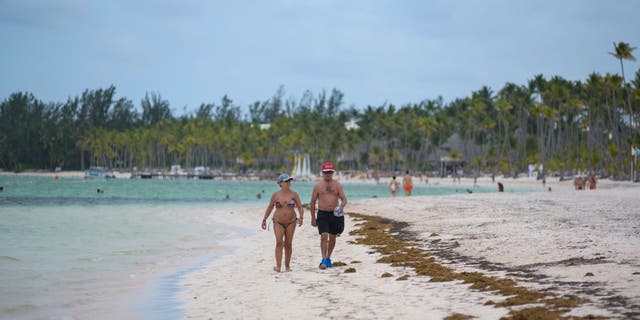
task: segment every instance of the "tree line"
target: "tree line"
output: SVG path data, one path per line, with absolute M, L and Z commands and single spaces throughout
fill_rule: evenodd
M 392 104 L 360 107 L 344 105 L 342 92 L 337 89 L 316 93 L 306 90 L 300 99 L 287 98 L 283 86 L 271 97 L 248 105 L 246 114 L 226 94 L 218 102 L 202 103 L 195 112 L 178 116 L 172 114 L 169 101 L 163 99 L 159 93 L 147 93 L 137 109 L 132 101 L 124 97 L 117 98 L 115 86 L 84 91 L 80 96 L 68 98 L 66 102 L 43 102 L 29 92 L 13 93 L 0 104 L 0 168 L 17 172 L 29 169 L 46 169 L 83 170 L 93 165 L 122 170 L 165 169 L 176 163 L 187 169 L 202 166 L 233 172 L 262 171 L 287 171 L 292 168 L 295 153 L 310 154 L 314 171 L 324 161 L 335 161 L 343 169 L 361 170 L 370 169 L 391 172 L 410 170 L 420 172 L 438 170 L 441 156 L 458 159 L 466 171 L 515 174 L 525 171 L 528 163 L 541 163 L 550 171 L 568 174 L 590 172 L 625 180 L 631 174 L 630 147 L 640 145 L 640 69 L 630 82 L 624 76 L 624 60 L 635 60 L 632 46 L 619 41 L 610 54 L 620 61 L 622 75 L 592 73 L 583 81 L 571 81 L 558 76 L 547 78 L 538 74 L 525 84 L 507 83 L 497 91 L 485 86 L 465 97 L 444 104 L 442 97 L 399 106 Z

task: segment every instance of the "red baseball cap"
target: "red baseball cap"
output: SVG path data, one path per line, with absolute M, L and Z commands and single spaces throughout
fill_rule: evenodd
M 326 162 L 322 164 L 322 172 L 333 172 L 335 171 L 334 164 L 330 162 Z

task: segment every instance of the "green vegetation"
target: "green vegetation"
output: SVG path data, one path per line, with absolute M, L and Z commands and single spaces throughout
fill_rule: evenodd
M 156 93 L 147 94 L 140 102 L 141 114 L 130 99 L 116 97 L 116 88 L 89 90 L 64 102 L 44 102 L 27 92 L 14 93 L 0 103 L 0 168 L 16 171 L 61 167 L 65 170 L 81 170 L 91 166 L 101 166 L 122 170 L 168 169 L 174 163 L 186 168 L 201 166 L 239 173 L 250 171 L 284 171 L 293 167 L 294 153 L 310 153 L 312 170 L 316 171 L 322 161 L 336 161 L 342 170 L 362 170 L 366 168 L 389 172 L 407 169 L 417 172 L 438 170 L 440 156 L 448 156 L 462 160 L 466 169 L 513 175 L 525 170 L 528 163 L 543 163 L 546 169 L 564 174 L 587 171 L 622 179 L 630 176 L 629 153 L 632 145 L 640 145 L 640 69 L 629 83 L 624 76 L 624 60 L 634 60 L 633 48 L 625 42 L 614 43 L 612 56 L 620 61 L 622 76 L 590 74 L 585 82 L 537 75 L 525 85 L 508 83 L 495 93 L 487 86 L 446 104 L 440 98 L 402 105 L 386 104 L 379 106 L 343 106 L 343 93 L 337 89 L 315 95 L 307 90 L 298 101 L 286 98 L 282 87 L 269 100 L 252 102 L 246 114 L 225 95 L 219 103 L 203 103 L 196 112 L 176 117 L 172 114 L 169 103 Z M 359 127 L 349 130 L 344 123 L 355 122 Z M 260 124 L 271 124 L 266 129 Z

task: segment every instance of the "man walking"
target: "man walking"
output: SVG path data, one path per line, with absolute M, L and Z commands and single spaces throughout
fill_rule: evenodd
M 335 171 L 334 163 L 328 162 L 322 164 L 322 173 L 323 177 L 314 187 L 312 194 L 310 203 L 311 221 L 312 226 L 317 226 L 321 239 L 320 245 L 322 256 L 322 260 L 319 266 L 320 269 L 325 269 L 333 266 L 330 258 L 335 246 L 336 239 L 336 235 L 342 233 L 344 229 L 344 221 L 343 210 L 347 202 L 346 196 L 340 183 L 332 178 Z M 317 218 L 314 216 L 316 205 L 316 200 L 318 204 Z

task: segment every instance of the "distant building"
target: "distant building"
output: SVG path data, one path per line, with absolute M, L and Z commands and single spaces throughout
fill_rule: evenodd
M 348 130 L 355 130 L 359 129 L 359 125 L 354 120 L 350 120 L 352 121 L 346 122 L 344 123 L 344 127 Z

